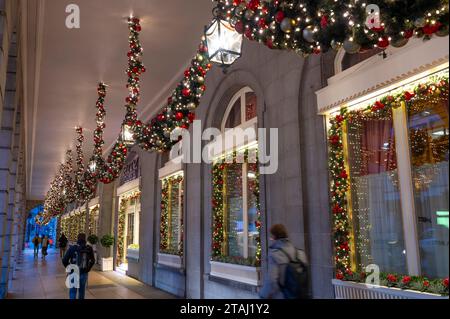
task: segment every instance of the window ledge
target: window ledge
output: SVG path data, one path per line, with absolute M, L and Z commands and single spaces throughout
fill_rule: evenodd
M 132 260 L 138 262 L 139 260 L 139 249 L 127 249 L 127 254 L 126 258 L 129 260 Z
M 260 286 L 261 282 L 261 269 L 257 267 L 254 267 L 239 265 L 210 261 L 211 269 L 210 276 L 229 280 L 246 284 L 253 286 Z
M 181 257 L 177 255 L 173 255 L 161 253 L 158 253 L 158 264 L 166 266 L 170 268 L 181 269 L 182 267 L 182 259 Z
M 428 293 L 410 290 L 404 290 L 397 288 L 393 288 L 381 286 L 375 286 L 372 288 L 367 287 L 366 284 L 352 282 L 348 282 L 335 279 L 331 281 L 334 287 L 336 299 L 441 299 L 445 300 L 450 298 L 448 296 L 444 296 Z

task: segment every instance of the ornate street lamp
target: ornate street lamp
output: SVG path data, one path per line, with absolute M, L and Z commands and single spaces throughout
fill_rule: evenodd
M 121 134 L 121 139 L 124 144 L 128 146 L 131 146 L 135 144 L 134 134 L 131 126 L 125 123 L 122 125 Z
M 96 172 L 97 166 L 97 162 L 93 157 L 89 163 L 89 170 L 92 174 Z
M 209 26 L 205 27 L 205 36 L 207 43 L 209 59 L 213 62 L 218 64 L 226 70 L 226 68 L 233 64 L 241 56 L 242 50 L 243 36 L 237 32 L 231 23 L 222 18 L 217 7 L 213 11 L 214 19 Z

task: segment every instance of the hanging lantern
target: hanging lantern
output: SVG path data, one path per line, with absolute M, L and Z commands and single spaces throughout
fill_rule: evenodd
M 97 168 L 97 163 L 95 159 L 92 159 L 89 163 L 89 170 L 91 173 L 95 173 Z
M 131 126 L 127 124 L 124 123 L 122 126 L 121 135 L 121 139 L 124 144 L 128 146 L 131 146 L 135 144 L 134 134 Z
M 241 55 L 242 50 L 243 36 L 237 32 L 235 28 L 230 23 L 219 16 L 217 7 L 212 11 L 215 18 L 211 23 L 210 26 L 205 28 L 205 36 L 207 43 L 209 59 L 213 62 L 216 63 L 225 68 L 233 64 Z

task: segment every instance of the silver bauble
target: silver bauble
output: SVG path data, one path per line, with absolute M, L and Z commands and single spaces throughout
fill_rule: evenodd
M 252 18 L 254 15 L 254 11 L 249 9 L 245 11 L 245 18 L 248 20 L 252 19 Z
M 204 59 L 203 55 L 199 54 L 197 54 L 196 60 L 200 62 L 202 62 Z
M 291 33 L 292 31 L 292 20 L 289 18 L 284 18 L 281 23 L 280 26 L 281 30 L 285 33 Z
M 310 26 L 309 26 L 305 28 L 302 33 L 303 37 L 307 42 L 311 43 L 315 42 L 314 37 L 314 32 L 312 27 Z
M 348 53 L 350 54 L 354 54 L 359 52 L 361 48 L 361 46 L 357 43 L 348 39 L 344 41 L 343 46 L 344 50 Z
M 414 26 L 418 28 L 421 28 L 425 26 L 426 22 L 427 21 L 423 18 L 417 18 L 414 22 Z
M 331 48 L 335 50 L 337 50 L 341 48 L 342 47 L 342 43 L 333 39 L 330 44 Z

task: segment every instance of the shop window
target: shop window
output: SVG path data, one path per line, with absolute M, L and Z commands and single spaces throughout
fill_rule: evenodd
M 376 264 L 383 273 L 385 284 L 403 288 L 402 275 L 420 275 L 430 279 L 448 278 L 449 262 L 448 248 L 449 242 L 449 176 L 448 172 L 449 148 L 448 68 L 429 76 L 415 80 L 374 99 L 362 106 L 354 105 L 349 110 L 345 107 L 330 118 L 329 141 L 330 190 L 334 228 L 335 258 L 338 279 L 361 280 L 360 272 L 365 272 L 366 266 Z M 442 292 L 441 280 L 429 287 L 415 288 L 437 293 Z
M 408 126 L 410 141 L 411 160 L 414 196 L 414 204 L 418 220 L 418 232 L 422 271 L 424 275 L 435 278 L 448 276 L 449 266 L 449 251 L 448 247 L 449 241 L 449 146 L 449 118 L 448 99 L 443 98 L 439 99 L 426 96 L 416 98 L 408 110 Z
M 184 198 L 183 183 L 184 179 L 183 174 L 179 173 L 162 180 L 161 218 L 160 229 L 160 252 L 165 254 L 182 256 L 183 252 L 183 202 Z
M 401 208 L 398 178 L 394 130 L 391 110 L 385 117 L 372 116 L 359 112 L 352 114 L 347 126 L 348 161 L 350 176 L 350 188 L 351 194 L 349 199 L 352 208 L 354 236 L 356 252 L 356 261 L 359 267 L 363 269 L 366 265 L 377 264 L 387 272 L 407 273 Z
M 118 216 L 118 229 L 117 252 L 117 265 L 122 267 L 122 264 L 126 264 L 126 258 L 128 249 L 139 250 L 139 230 L 140 208 L 140 191 L 133 191 L 121 196 L 120 195 L 120 200 Z
M 214 161 L 212 176 L 213 190 L 212 198 L 213 220 L 212 257 L 213 261 L 251 266 L 259 266 L 261 254 L 260 237 L 259 177 L 259 173 L 257 161 L 257 151 L 256 140 L 238 149 L 228 150 Z M 222 123 L 222 133 L 231 128 L 241 127 L 245 128 L 257 122 L 257 99 L 255 93 L 248 88 L 243 88 L 231 99 Z M 238 113 L 240 121 L 230 121 L 230 117 L 235 118 Z M 239 123 L 241 125 L 233 125 Z

